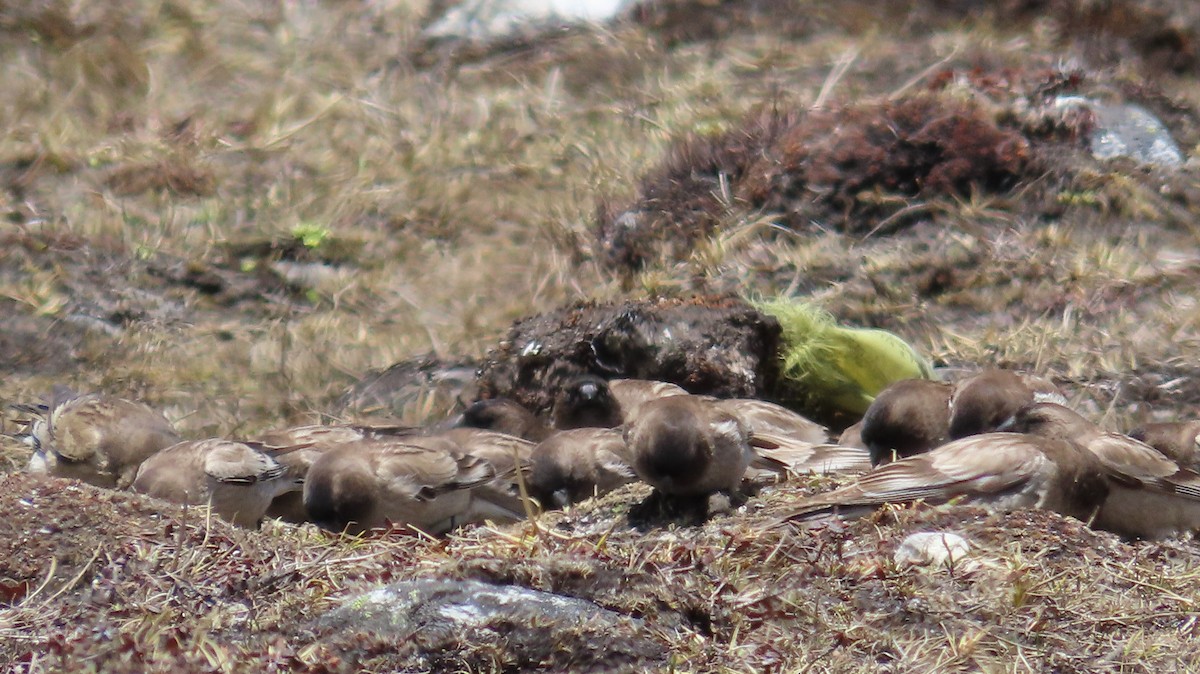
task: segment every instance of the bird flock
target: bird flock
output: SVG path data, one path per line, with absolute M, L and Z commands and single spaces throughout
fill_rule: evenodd
M 1123 435 L 1104 431 L 1067 407 L 1061 392 L 1045 378 L 1009 370 L 987 369 L 953 383 L 918 379 L 895 382 L 877 396 L 861 420 L 832 441 L 828 429 L 779 405 L 756 399 L 723 399 L 691 394 L 672 383 L 582 376 L 557 391 L 547 420 L 503 397 L 479 400 L 454 417 L 430 426 L 310 425 L 277 430 L 248 439 L 182 439 L 164 415 L 143 404 L 111 396 L 57 390 L 47 406 L 19 406 L 35 415 L 23 437 L 33 449 L 29 472 L 76 479 L 104 488 L 129 490 L 174 503 L 209 507 L 214 514 L 243 527 L 258 527 L 267 516 L 351 534 L 405 525 L 436 536 L 473 522 L 515 523 L 544 510 L 566 507 L 640 479 L 654 488 L 648 503 L 709 503 L 714 494 L 744 503 L 748 485 L 803 474 L 841 473 L 858 476 L 840 488 L 791 502 L 768 527 L 796 526 L 818 519 L 859 517 L 887 504 L 965 502 L 1003 510 L 1034 508 L 1056 511 L 1129 538 L 1158 539 L 1191 534 L 1200 527 L 1200 422 L 1156 423 Z

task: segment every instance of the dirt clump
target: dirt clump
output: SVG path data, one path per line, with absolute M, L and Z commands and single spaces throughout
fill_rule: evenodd
M 667 381 L 678 384 L 690 392 L 726 397 L 756 397 L 771 389 L 778 370 L 776 355 L 780 330 L 778 322 L 737 298 L 705 296 L 683 299 L 634 300 L 612 304 L 583 303 L 517 321 L 479 370 L 479 397 L 508 397 L 539 413 L 549 412 L 556 392 L 579 375 L 591 374 L 609 378 L 631 378 Z

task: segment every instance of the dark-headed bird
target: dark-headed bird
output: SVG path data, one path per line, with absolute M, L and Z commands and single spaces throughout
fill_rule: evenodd
M 625 379 L 608 380 L 592 375 L 584 375 L 567 384 L 556 395 L 551 415 L 553 426 L 558 429 L 565 429 L 592 427 L 612 428 L 631 422 L 635 419 L 642 404 L 648 401 L 671 396 L 687 395 L 687 391 L 672 383 L 651 380 Z
M 562 431 L 552 434 L 535 447 L 530 458 L 531 468 L 529 487 L 532 496 L 546 509 L 561 508 L 605 493 L 636 480 L 638 476 L 622 456 L 626 454 L 625 440 L 621 429 L 595 428 L 582 428 Z
M 712 404 L 708 399 L 687 395 L 680 395 L 651 400 L 642 404 L 636 417 L 625 429 L 626 449 L 633 469 L 640 478 L 666 496 L 705 496 L 719 492 L 736 494 L 747 469 L 756 455 L 751 446 L 749 431 L 735 415 Z
M 515 401 L 505 398 L 494 398 L 477 401 L 466 408 L 456 421 L 455 426 L 493 431 L 519 437 L 534 442 L 539 442 L 551 433 L 552 429 L 532 412 Z
M 950 403 L 952 388 L 949 384 L 923 379 L 908 379 L 892 384 L 878 395 L 864 414 L 859 431 L 862 442 L 870 451 L 872 464 L 876 465 L 926 452 L 947 442 L 949 438 Z
M 1109 479 L 1110 493 L 1095 519 L 1093 526 L 1129 537 L 1156 540 L 1194 532 L 1200 529 L 1200 474 L 1186 468 L 1148 445 L 1124 435 L 1105 431 L 1074 411 L 1055 403 L 1038 403 L 1020 410 L 1004 427 L 1045 438 L 1062 439 L 1079 444 L 1099 459 Z
M 365 439 L 338 446 L 322 454 L 310 467 L 304 487 L 304 503 L 312 520 L 326 529 L 356 533 L 385 526 L 389 523 L 409 525 L 432 534 L 444 533 L 461 523 L 472 507 L 472 491 L 496 478 L 495 468 L 487 460 L 455 450 L 444 450 L 408 443 L 401 439 Z

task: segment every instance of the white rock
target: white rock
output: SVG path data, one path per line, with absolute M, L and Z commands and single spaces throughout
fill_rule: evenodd
M 601 23 L 615 17 L 631 0 L 466 0 L 448 11 L 443 17 L 425 29 L 426 36 L 436 38 L 456 38 L 477 41 L 489 41 L 546 29 L 584 23 Z
M 954 533 L 936 532 L 918 532 L 906 537 L 894 554 L 894 560 L 898 567 L 905 568 L 916 566 L 950 566 L 958 564 L 969 552 L 970 546 L 966 539 Z

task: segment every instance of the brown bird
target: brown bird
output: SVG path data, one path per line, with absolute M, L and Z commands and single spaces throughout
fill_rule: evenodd
M 870 451 L 872 464 L 876 465 L 926 452 L 949 441 L 950 405 L 953 388 L 949 384 L 923 379 L 910 379 L 897 382 L 884 389 L 869 406 L 861 422 L 860 435 L 862 441 Z
M 383 438 L 415 435 L 424 432 L 422 428 L 410 426 L 343 424 L 318 425 L 313 424 L 272 430 L 259 434 L 253 441 L 272 447 L 292 447 L 303 445 L 330 447 L 339 443 L 355 441 L 367 438 Z
M 1150 445 L 1181 465 L 1192 470 L 1200 470 L 1200 421 L 1186 421 L 1182 422 L 1164 422 L 1147 424 L 1130 432 L 1129 436 Z
M 636 418 L 642 405 L 646 402 L 668 397 L 688 395 L 686 390 L 675 384 L 661 381 L 632 379 L 615 379 L 607 381 L 609 388 L 621 411 L 623 423 L 628 423 Z
M 995 430 L 1020 409 L 1033 403 L 1050 402 L 1065 405 L 1066 399 L 1054 384 L 1046 379 L 1032 374 L 993 368 L 989 368 L 955 383 L 950 402 L 949 435 L 954 439 Z
M 682 395 L 651 400 L 642 404 L 635 419 L 625 429 L 627 458 L 638 476 L 666 496 L 704 496 L 719 492 L 737 494 L 743 476 L 756 455 L 750 444 L 750 433 L 736 416 L 701 397 Z
M 956 499 L 1005 511 L 1021 508 L 1036 508 L 1050 510 L 1087 521 L 1103 503 L 1108 491 L 1108 482 L 1098 458 L 1077 445 L 1067 441 L 1014 433 L 988 433 L 953 441 L 925 453 L 903 458 L 874 469 L 847 486 L 798 502 L 777 524 L 800 521 L 832 514 L 845 518 L 862 516 L 885 504 L 924 501 L 937 504 Z
M 454 450 L 449 451 L 411 444 L 404 439 L 365 439 L 340 445 L 322 454 L 310 467 L 304 487 L 304 501 L 310 517 L 319 525 L 330 530 L 358 533 L 374 528 L 386 527 L 388 523 L 407 524 L 432 534 L 441 534 L 457 526 L 472 507 L 472 492 L 497 476 L 494 467 L 487 460 Z
M 868 409 L 862 422 L 861 437 L 872 451 L 872 459 L 877 464 L 927 451 L 950 440 L 994 431 L 1023 406 L 1042 401 L 1065 402 L 1065 398 L 1051 382 L 1037 375 L 993 368 L 989 368 L 951 384 L 922 380 L 907 380 L 896 383 L 880 394 Z
M 141 463 L 155 453 L 178 442 L 180 438 L 171 424 L 162 414 L 141 403 L 104 395 L 76 395 L 57 387 L 46 418 L 35 422 L 30 436 L 36 451 L 29 464 L 30 472 L 77 479 L 101 487 L 124 489 L 132 483 Z
M 466 408 L 454 425 L 463 427 L 494 431 L 522 438 L 534 442 L 539 442 L 544 439 L 552 432 L 551 428 L 531 411 L 512 400 L 504 398 L 495 398 L 477 401 Z
M 288 478 L 303 483 L 312 464 L 320 455 L 341 444 L 372 438 L 382 438 L 406 436 L 419 434 L 421 429 L 408 426 L 382 426 L 343 424 L 339 425 L 306 425 L 273 430 L 260 434 L 250 444 L 264 451 L 284 467 Z M 303 490 L 295 490 L 278 495 L 268 509 L 266 515 L 295 524 L 299 524 L 310 521 L 303 500 Z
M 631 422 L 636 416 L 641 405 L 647 401 L 665 397 L 688 394 L 685 390 L 674 384 L 658 381 L 631 379 L 615 379 L 607 381 L 594 375 L 585 375 L 565 386 L 556 396 L 552 411 L 553 426 L 561 430 L 590 427 L 612 428 Z
M 1150 446 L 1124 435 L 1104 431 L 1074 411 L 1055 403 L 1036 403 L 1021 410 L 1006 424 L 1007 428 L 1041 437 L 1070 440 L 1085 448 L 1098 458 L 1109 478 L 1110 493 L 1095 519 L 1093 526 L 1129 537 L 1156 540 L 1200 531 L 1200 474 L 1183 467 Z
M 607 493 L 623 485 L 638 480 L 633 468 L 621 457 L 626 454 L 622 430 L 602 428 L 582 428 L 557 432 L 545 439 L 532 450 L 529 491 L 544 509 L 559 508 Z
M 288 477 L 285 468 L 266 454 L 244 443 L 217 439 L 180 442 L 153 455 L 142 463 L 132 484 L 134 491 L 177 503 L 189 505 L 209 505 L 218 516 L 244 527 L 253 528 L 258 526 L 274 498 L 283 493 L 300 489 L 299 482 Z

